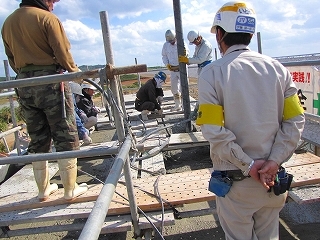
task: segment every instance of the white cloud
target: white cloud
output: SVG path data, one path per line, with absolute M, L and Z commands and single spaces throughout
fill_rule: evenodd
M 89 44 L 96 44 L 102 36 L 101 31 L 102 30 L 97 30 L 90 28 L 81 22 L 79 21 L 67 20 L 62 23 L 70 41 L 81 42 Z
M 134 59 L 138 58 L 138 63 L 144 63 L 149 66 L 162 65 L 161 50 L 164 40 L 164 34 L 167 29 L 174 29 L 174 17 L 172 0 L 159 1 L 155 0 L 144 1 L 116 0 L 109 1 L 99 0 L 90 1 L 86 0 L 63 0 L 55 5 L 54 13 L 60 18 L 62 22 L 72 46 L 71 50 L 77 65 L 106 64 L 99 12 L 107 11 L 114 61 L 119 66 L 134 65 Z M 320 9 L 316 0 L 294 1 L 268 0 L 248 0 L 253 6 L 257 14 L 257 29 L 262 35 L 262 52 L 268 55 L 275 56 L 314 53 L 319 52 L 320 24 Z M 180 0 L 184 38 L 190 30 L 197 30 L 216 47 L 215 36 L 209 32 L 215 15 L 222 4 L 212 1 Z M 20 1 L 16 0 L 3 0 L 0 9 L 0 23 L 1 27 L 5 18 L 19 5 Z M 253 39 L 250 45 L 252 50 L 257 50 L 257 40 Z M 2 44 L 0 44 L 0 58 L 6 59 Z M 0 75 L 4 75 L 4 69 L 0 64 Z M 195 47 L 189 46 L 191 55 Z

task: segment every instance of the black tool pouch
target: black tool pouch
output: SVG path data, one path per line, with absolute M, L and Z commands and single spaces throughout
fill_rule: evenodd
M 223 197 L 229 192 L 233 182 L 233 180 L 224 175 L 219 171 L 214 171 L 213 173 L 212 171 L 211 177 L 209 182 L 209 186 L 208 190 L 212 192 L 217 196 L 219 197 Z
M 290 188 L 293 177 L 293 175 L 286 172 L 285 168 L 281 167 L 280 167 L 278 171 L 276 180 L 275 181 L 275 185 L 272 187 L 275 195 L 277 195 L 277 196 L 286 192 Z

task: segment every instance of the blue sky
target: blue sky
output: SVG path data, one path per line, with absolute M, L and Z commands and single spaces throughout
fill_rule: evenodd
M 125 66 L 135 64 L 135 57 L 142 64 L 147 64 L 148 66 L 163 65 L 161 57 L 161 51 L 164 40 L 164 34 L 167 29 L 174 29 L 173 0 L 140 0 L 136 1 L 128 0 L 62 0 L 56 4 L 53 13 L 57 15 L 62 22 L 71 43 L 71 49 L 75 62 L 79 65 L 86 65 L 105 64 L 105 59 L 99 12 L 106 11 L 108 15 L 115 66 Z M 257 31 L 261 33 L 262 43 L 262 53 L 274 57 L 314 53 L 320 52 L 320 10 L 318 0 L 307 0 L 303 1 L 297 0 L 286 1 L 274 0 L 250 0 L 257 14 Z M 225 1 L 204 0 L 200 1 L 188 0 L 180 0 L 184 38 L 190 30 L 198 30 L 202 36 L 210 41 L 213 48 L 217 48 L 215 37 L 210 30 L 216 11 L 223 5 Z M 20 1 L 14 0 L 1 0 L 0 13 L 0 26 L 2 26 L 6 17 L 19 6 Z M 4 51 L 3 44 L 0 44 L 0 56 L 2 60 L 7 59 Z M 249 46 L 253 50 L 257 51 L 256 35 Z M 5 76 L 2 62 L 0 68 L 0 76 Z M 194 46 L 188 46 L 192 55 Z

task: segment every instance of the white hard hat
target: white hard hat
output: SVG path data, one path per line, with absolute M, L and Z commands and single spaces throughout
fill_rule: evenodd
M 228 33 L 249 33 L 254 34 L 256 29 L 256 15 L 254 9 L 247 3 L 240 1 L 234 1 L 226 3 L 222 6 L 216 14 L 212 25 L 211 32 L 215 34 L 216 32 L 216 26 L 220 26 L 222 28 Z
M 169 41 L 174 41 L 176 36 L 175 37 L 175 32 L 174 31 L 169 29 L 169 30 L 166 31 L 165 35 L 166 41 L 171 42 Z
M 96 87 L 91 84 L 88 83 L 84 83 L 81 85 L 82 89 L 89 88 L 87 89 L 97 90 Z
M 189 44 L 192 45 L 195 39 L 199 37 L 200 35 L 198 34 L 200 33 L 195 31 L 193 30 L 189 32 L 187 36 L 188 41 L 189 39 Z
M 81 88 L 80 84 L 73 82 L 69 82 L 70 88 L 71 88 L 71 92 L 75 94 L 82 95 L 83 97 L 82 90 L 82 86 Z

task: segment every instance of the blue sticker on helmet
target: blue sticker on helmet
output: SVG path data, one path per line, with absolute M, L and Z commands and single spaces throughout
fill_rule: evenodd
M 221 21 L 221 16 L 220 12 L 216 14 L 216 19 L 217 21 Z
M 254 18 L 247 16 L 238 16 L 236 22 L 235 27 L 235 31 L 237 32 L 241 32 L 252 33 L 252 35 L 255 31 L 255 18 Z

